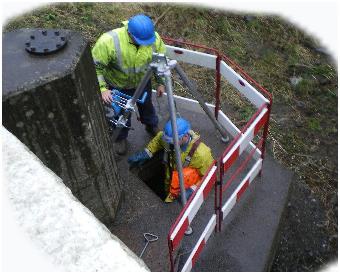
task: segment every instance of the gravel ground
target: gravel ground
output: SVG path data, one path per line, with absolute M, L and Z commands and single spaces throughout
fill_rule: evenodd
M 271 270 L 272 271 L 318 271 L 337 261 L 338 251 L 338 238 L 337 234 L 331 235 L 327 228 L 328 225 L 326 215 L 326 211 L 319 200 L 310 190 L 307 185 L 296 180 L 291 184 L 291 194 L 288 203 L 286 214 L 283 218 L 282 230 L 279 236 L 279 242 Z M 335 218 L 337 223 L 337 194 L 335 194 L 332 205 Z

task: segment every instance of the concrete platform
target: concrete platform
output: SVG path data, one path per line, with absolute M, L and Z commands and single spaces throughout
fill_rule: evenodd
M 280 225 L 281 217 L 284 211 L 289 190 L 292 174 L 275 162 L 272 157 L 266 155 L 262 177 L 257 177 L 228 216 L 223 223 L 221 232 L 213 233 L 202 252 L 192 271 L 266 271 L 270 266 L 275 249 L 277 235 Z M 139 255 L 144 246 L 143 233 L 148 232 L 159 236 L 159 241 L 149 244 L 142 258 L 152 271 L 169 271 L 170 267 L 167 240 L 167 236 L 171 226 L 177 217 L 181 209 L 180 203 L 176 202 L 169 204 L 164 203 L 153 191 L 132 172 L 128 170 L 127 157 L 137 151 L 143 149 L 145 145 L 150 139 L 143 126 L 137 121 L 134 115 L 132 125 L 136 130 L 130 130 L 128 155 L 117 160 L 120 173 L 125 183 L 124 191 L 125 197 L 117 214 L 116 221 L 109 226 L 110 231 L 117 236 L 134 252 Z M 193 221 L 192 226 L 195 232 L 190 236 L 185 236 L 177 253 L 177 265 L 180 270 L 201 234 L 214 211 L 214 192 L 213 190 Z M 203 141 L 212 148 L 214 157 L 218 157 L 227 146 L 220 141 L 219 134 L 214 130 L 213 126 L 206 116 L 202 114 L 179 109 L 181 115 L 192 123 L 192 128 L 200 133 Z M 167 110 L 166 97 L 154 103 L 161 119 L 160 126 L 163 126 L 168 115 Z M 232 185 L 225 195 L 232 192 L 248 171 L 246 169 Z

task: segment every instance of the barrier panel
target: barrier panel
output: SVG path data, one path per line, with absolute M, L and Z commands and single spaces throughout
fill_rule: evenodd
M 200 254 L 216 226 L 217 219 L 216 214 L 213 214 L 202 234 L 185 264 L 181 271 L 182 272 L 186 272 L 190 271 L 197 260 Z
M 256 163 L 236 189 L 231 196 L 223 206 L 221 209 L 221 220 L 223 220 L 228 214 L 236 203 L 236 202 L 240 200 L 240 198 L 250 184 L 258 174 L 260 171 L 262 167 L 262 159 L 259 159 Z
M 184 62 L 189 64 L 196 65 L 212 69 L 216 69 L 216 61 L 217 57 L 218 56 L 205 53 L 199 52 L 194 51 L 167 45 L 166 48 L 166 55 L 171 59 L 175 59 L 175 60 Z
M 261 158 L 257 160 L 251 169 L 232 194 L 228 199 L 226 203 L 222 206 L 223 201 L 222 200 L 223 194 L 229 187 L 241 171 L 243 170 L 254 154 L 258 147 L 263 146 L 265 140 L 264 136 L 261 137 L 256 147 L 251 152 L 248 157 L 244 160 L 240 166 L 230 177 L 224 185 L 223 182 L 223 177 L 226 171 L 228 171 L 231 167 L 241 155 L 245 149 L 251 142 L 257 134 L 269 121 L 269 111 L 265 103 L 253 116 L 242 130 L 240 134 L 234 138 L 233 142 L 228 147 L 224 154 L 223 153 L 221 159 L 220 181 L 219 206 L 220 212 L 218 228 L 221 232 L 221 228 L 222 222 L 257 175 L 261 172 L 263 160 L 263 154 L 261 154 Z
M 254 121 L 246 131 L 236 139 L 236 142 L 227 153 L 223 158 L 222 161 L 223 171 L 226 171 L 235 161 L 242 153 L 247 146 L 248 146 L 260 129 L 264 124 L 267 120 L 266 120 L 268 116 L 268 109 L 263 105 L 260 112 Z
M 208 196 L 212 188 L 215 184 L 217 178 L 216 174 L 217 170 L 216 161 L 214 162 L 206 174 L 202 179 L 202 182 L 192 195 L 186 205 L 182 210 L 180 214 L 171 228 L 168 237 L 168 242 L 170 254 L 171 270 L 174 271 L 173 256 L 173 252 L 179 245 L 184 236 L 185 231 L 189 227 L 197 213 L 200 208 Z M 215 195 L 216 198 L 216 192 Z
M 265 103 L 269 103 L 269 100 L 267 99 L 259 92 L 253 87 L 243 78 L 238 74 L 230 67 L 223 61 L 221 61 L 221 68 L 220 70 L 222 75 L 225 79 L 226 80 L 239 91 L 253 104 L 258 108 L 262 106 Z
M 207 104 L 208 109 L 215 109 L 215 117 L 226 130 L 232 135 L 233 139 L 225 150 L 203 178 L 200 186 L 191 197 L 172 226 L 168 235 L 169 253 L 171 265 L 171 271 L 174 271 L 173 252 L 180 244 L 186 231 L 214 185 L 215 191 L 215 213 L 211 217 L 195 246 L 189 256 L 181 271 L 190 271 L 200 255 L 215 228 L 220 228 L 215 231 L 221 231 L 222 222 L 239 200 L 248 187 L 261 172 L 265 149 L 265 142 L 267 137 L 272 101 L 272 97 L 270 93 L 253 79 L 238 65 L 228 57 L 215 49 L 200 45 L 196 45 L 188 42 L 175 40 L 167 37 L 162 37 L 166 44 L 167 56 L 172 59 L 215 70 L 215 105 Z M 241 130 L 220 110 L 221 77 L 222 77 L 253 105 L 258 109 Z M 245 168 L 252 158 L 256 162 L 223 205 L 223 194 L 235 179 Z M 230 169 L 245 151 L 250 154 L 240 165 L 234 173 L 223 184 L 223 177 Z M 176 98 L 178 104 L 187 106 L 189 110 L 198 111 L 198 102 L 192 99 Z M 263 132 L 256 146 L 253 141 L 263 128 Z

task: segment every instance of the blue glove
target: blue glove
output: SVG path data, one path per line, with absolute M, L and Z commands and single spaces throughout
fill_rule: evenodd
M 145 161 L 150 159 L 151 157 L 147 154 L 148 153 L 144 150 L 136 153 L 129 157 L 128 160 L 129 165 L 142 165 Z
M 187 200 L 189 200 L 191 196 L 194 192 L 196 188 L 196 186 L 192 186 L 188 188 L 185 190 L 186 201 Z M 181 194 L 179 194 L 178 199 L 180 198 Z
M 188 190 L 187 188 L 185 192 L 186 200 L 190 200 L 189 199 L 194 191 L 192 188 L 188 188 Z

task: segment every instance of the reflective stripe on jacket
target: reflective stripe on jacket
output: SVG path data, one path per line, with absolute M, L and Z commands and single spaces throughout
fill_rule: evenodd
M 102 34 L 95 44 L 92 50 L 92 55 L 95 64 L 97 76 L 101 91 L 107 90 L 107 84 L 123 89 L 136 88 L 143 77 L 152 59 L 152 52 L 165 53 L 165 46 L 158 33 L 156 31 L 156 40 L 153 45 L 145 46 L 135 46 L 128 34 L 126 20 L 123 27 Z
M 191 160 L 188 166 L 189 167 L 197 169 L 200 176 L 203 176 L 214 161 L 210 148 L 202 142 L 198 146 L 195 152 L 192 156 Z M 163 131 L 160 131 L 148 144 L 146 147 L 147 151 L 152 155 L 158 151 L 167 148 L 168 144 L 164 141 L 162 137 L 163 135 Z M 188 132 L 191 136 L 191 140 L 189 144 L 186 148 L 185 151 L 181 151 L 181 155 L 182 165 L 185 161 L 185 159 L 189 153 L 194 142 L 199 138 L 198 134 L 191 130 Z M 170 175 L 170 171 L 167 165 L 166 172 L 165 187 L 167 192 L 169 192 Z M 172 170 L 177 170 L 176 164 L 175 155 L 170 155 L 170 163 Z

